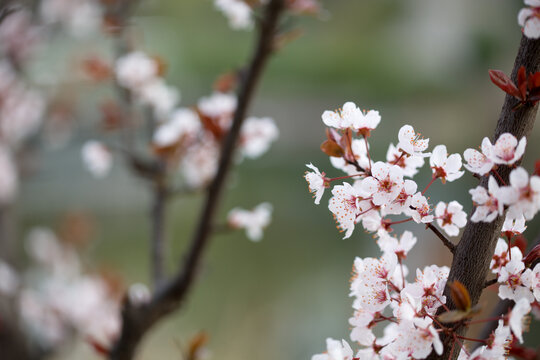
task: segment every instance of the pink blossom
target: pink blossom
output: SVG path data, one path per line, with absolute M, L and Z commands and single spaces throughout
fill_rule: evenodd
M 343 108 L 335 111 L 325 111 L 322 115 L 322 119 L 325 125 L 339 129 L 347 129 L 349 128 L 355 132 L 364 134 L 367 136 L 371 130 L 374 130 L 380 122 L 381 118 L 378 112 L 379 111 L 371 110 L 366 113 L 361 110 L 352 102 L 346 102 L 343 106 Z
M 85 165 L 94 177 L 98 178 L 102 178 L 106 176 L 109 172 L 112 166 L 112 156 L 109 150 L 101 143 L 94 140 L 92 140 L 85 143 L 82 148 L 82 155 L 83 161 Z
M 399 194 L 403 186 L 403 176 L 401 168 L 395 165 L 389 165 L 383 162 L 377 162 L 372 165 L 371 171 L 372 176 L 365 178 L 362 182 L 361 188 L 373 197 L 372 201 L 376 205 L 386 205 L 391 203 Z
M 447 204 L 443 202 L 438 203 L 435 209 L 435 213 L 438 225 L 450 236 L 457 236 L 459 233 L 459 229 L 464 227 L 467 222 L 467 217 L 466 213 L 462 210 L 463 206 L 456 201 L 452 201 Z
M 306 171 L 304 177 L 308 183 L 308 187 L 310 192 L 314 194 L 315 200 L 315 204 L 319 204 L 322 197 L 327 186 L 325 175 L 325 172 L 321 173 L 317 167 L 310 163 L 311 164 L 306 164 L 307 167 L 313 170 L 313 172 Z
M 499 187 L 496 180 L 491 175 L 488 181 L 488 190 L 481 186 L 479 186 L 474 189 L 469 190 L 469 192 L 472 196 L 472 201 L 477 206 L 471 218 L 472 223 L 481 221 L 486 222 L 492 222 L 498 215 L 502 215 L 504 208 L 503 202 L 499 200 L 498 196 L 499 194 Z
M 397 147 L 390 143 L 386 156 L 387 162 L 390 164 L 399 166 L 403 171 L 403 176 L 412 177 L 418 173 L 418 169 L 422 167 L 425 162 L 424 157 L 420 156 L 413 156 L 402 153 Z
M 492 146 L 488 138 L 484 138 L 482 142 L 482 153 L 474 149 L 469 149 L 465 150 L 464 154 L 464 158 L 466 162 L 463 166 L 472 173 L 476 173 L 480 175 L 484 175 L 488 173 L 493 169 L 494 163 L 491 157 L 491 152 Z
M 503 164 L 510 165 L 514 163 L 521 158 L 525 150 L 526 144 L 526 138 L 524 137 L 518 142 L 516 138 L 512 134 L 508 133 L 502 133 L 493 146 L 486 137 L 483 141 L 487 141 L 486 147 L 490 149 L 488 154 L 491 160 L 496 164 Z
M 385 235 L 380 237 L 377 241 L 379 247 L 383 253 L 395 253 L 398 258 L 402 260 L 406 258 L 408 253 L 417 242 L 417 238 L 409 231 L 404 231 L 399 240 L 396 238 L 389 235 Z
M 523 339 L 522 334 L 523 330 L 524 316 L 528 314 L 531 310 L 530 304 L 528 300 L 524 298 L 520 298 L 515 304 L 511 311 L 509 319 L 509 325 L 512 332 L 516 337 L 520 343 L 523 343 Z
M 529 177 L 528 173 L 522 167 L 518 167 L 510 172 L 510 186 L 506 186 L 500 189 L 498 199 L 509 206 L 507 217 L 514 219 L 524 216 L 526 220 L 531 220 L 538 211 L 540 207 L 540 176 L 535 176 Z
M 453 154 L 448 157 L 446 146 L 444 145 L 437 145 L 433 150 L 433 152 L 430 158 L 430 165 L 433 171 L 434 176 L 441 178 L 442 182 L 449 181 L 453 181 L 461 177 L 464 173 L 464 171 L 459 171 L 462 165 L 461 156 L 458 154 Z
M 417 185 L 414 181 L 410 180 L 405 180 L 402 188 L 400 192 L 396 198 L 389 204 L 382 209 L 384 214 L 391 214 L 398 215 L 402 213 L 406 213 L 408 209 L 407 200 L 415 194 L 417 190 Z
M 348 343 L 344 340 L 340 341 L 330 338 L 326 339 L 327 348 L 327 352 L 322 354 L 313 355 L 311 360 L 353 360 L 353 353 L 352 349 Z
M 420 134 L 415 132 L 412 126 L 408 125 L 404 125 L 399 131 L 398 136 L 399 142 L 397 148 L 412 156 L 428 157 L 432 154 L 428 153 L 423 153 L 427 148 L 429 143 L 429 139 L 424 139 L 420 137 Z
M 357 216 L 360 212 L 358 202 L 361 194 L 353 187 L 348 183 L 343 183 L 343 185 L 337 185 L 332 190 L 333 197 L 329 201 L 329 210 L 333 213 L 336 220 L 341 231 L 345 231 L 344 239 L 351 236 L 355 226 Z
M 525 36 L 532 39 L 536 39 L 540 38 L 540 2 L 537 0 L 525 0 L 525 4 L 532 6 L 529 8 L 525 8 L 521 9 L 518 15 L 518 21 L 519 25 L 523 27 L 523 32 Z
M 512 259 L 501 268 L 498 277 L 498 282 L 500 283 L 499 290 L 499 297 L 502 299 L 510 299 L 516 301 L 523 297 L 528 301 L 531 302 L 535 299 L 530 289 L 533 280 L 532 278 L 533 274 L 531 269 L 525 269 L 525 265 L 522 260 L 522 255 L 520 251 L 517 257 L 513 251 L 512 254 Z M 517 249 L 517 246 L 511 249 Z
M 240 149 L 243 156 L 253 159 L 260 157 L 263 154 L 270 148 L 270 144 L 278 139 L 279 135 L 279 131 L 273 119 L 268 117 L 262 118 L 248 117 L 242 127 L 240 137 Z
M 431 208 L 426 198 L 419 192 L 408 198 L 406 202 L 406 207 L 407 209 L 406 214 L 412 217 L 415 222 L 420 223 L 428 223 L 432 222 L 434 218 L 431 214 Z
M 228 215 L 228 223 L 234 228 L 245 229 L 247 237 L 254 242 L 261 241 L 263 234 L 263 229 L 267 227 L 271 222 L 272 206 L 271 204 L 266 202 L 258 205 L 251 210 L 246 210 L 238 208 L 235 208 L 230 211 Z

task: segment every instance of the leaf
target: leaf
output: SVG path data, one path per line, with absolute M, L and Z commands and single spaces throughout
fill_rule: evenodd
M 540 88 L 540 72 L 537 72 L 533 74 L 529 74 L 528 79 L 528 86 L 530 91 L 536 89 Z
M 459 310 L 466 311 L 470 310 L 471 304 L 470 296 L 468 291 L 462 283 L 456 280 L 451 283 L 447 284 L 450 288 L 451 294 L 452 299 L 454 303 Z
M 341 157 L 345 154 L 343 150 L 335 141 L 331 140 L 327 140 L 321 144 L 321 150 L 327 155 L 333 157 Z
M 478 305 L 466 311 L 458 310 L 453 310 L 443 313 L 437 317 L 438 320 L 443 323 L 451 323 L 470 318 L 479 313 L 480 312 L 480 308 Z
M 527 95 L 527 76 L 526 71 L 524 66 L 521 66 L 518 71 L 517 79 L 519 91 L 521 96 L 521 99 L 526 99 Z
M 492 82 L 502 90 L 508 94 L 522 100 L 521 95 L 518 89 L 512 81 L 506 74 L 499 70 L 489 70 L 489 75 Z
M 524 263 L 528 266 L 532 264 L 537 260 L 540 259 L 540 244 L 538 244 L 531 250 L 523 260 Z

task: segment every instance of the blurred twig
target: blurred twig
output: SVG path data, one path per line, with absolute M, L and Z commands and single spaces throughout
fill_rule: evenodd
M 265 8 L 263 18 L 259 25 L 257 43 L 246 73 L 240 80 L 240 85 L 238 95 L 238 105 L 233 118 L 233 123 L 222 145 L 221 154 L 217 173 L 208 190 L 203 208 L 199 218 L 199 222 L 188 249 L 183 263 L 176 275 L 164 286 L 158 289 L 150 303 L 143 305 L 135 305 L 126 300 L 124 305 L 122 330 L 118 339 L 111 350 L 109 358 L 116 360 L 125 360 L 133 358 L 137 345 L 146 332 L 157 322 L 165 316 L 179 308 L 192 286 L 205 250 L 209 242 L 211 227 L 232 161 L 241 128 L 256 88 L 268 59 L 273 51 L 273 46 L 279 20 L 284 10 L 285 4 L 284 0 L 271 0 Z

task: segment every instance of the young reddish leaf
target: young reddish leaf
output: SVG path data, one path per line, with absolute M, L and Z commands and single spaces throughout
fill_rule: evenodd
M 109 350 L 106 346 L 99 342 L 94 338 L 90 336 L 87 336 L 86 339 L 87 343 L 93 348 L 96 353 L 104 357 L 109 355 Z
M 200 332 L 191 339 L 189 343 L 188 360 L 196 360 L 200 358 L 199 353 L 200 355 L 200 351 L 205 345 L 208 341 L 208 335 L 204 332 Z
M 527 241 L 525 237 L 521 235 L 519 235 L 515 237 L 512 242 L 511 247 L 517 247 L 521 252 L 523 254 L 525 253 L 527 246 Z
M 492 82 L 502 90 L 508 94 L 522 100 L 520 92 L 510 78 L 500 70 L 489 70 L 489 75 Z
M 528 86 L 530 91 L 534 89 L 536 89 L 540 88 L 540 72 L 537 72 L 533 74 L 529 74 L 528 79 Z
M 481 311 L 480 306 L 476 304 L 476 306 L 466 311 L 458 310 L 453 310 L 445 312 L 438 316 L 437 318 L 440 322 L 445 323 L 450 323 L 455 322 L 473 317 Z
M 452 300 L 458 309 L 464 311 L 469 311 L 471 307 L 471 303 L 470 296 L 468 291 L 462 283 L 456 280 L 451 283 L 447 284 L 450 288 Z
M 526 71 L 524 66 L 521 66 L 519 70 L 518 71 L 517 79 L 519 91 L 521 96 L 521 100 L 526 99 L 527 95 L 527 86 L 528 88 L 527 80 L 527 76 Z
M 535 166 L 534 175 L 540 176 L 540 160 L 538 160 L 535 162 Z
M 321 150 L 327 155 L 333 157 L 341 157 L 345 154 L 343 150 L 335 141 L 331 140 L 327 140 L 321 144 Z
M 516 338 L 517 337 L 513 337 L 513 340 L 510 345 L 509 350 L 509 355 L 513 355 L 521 359 L 526 360 L 534 360 L 538 359 L 537 354 L 538 356 L 537 349 L 525 347 L 521 346 Z

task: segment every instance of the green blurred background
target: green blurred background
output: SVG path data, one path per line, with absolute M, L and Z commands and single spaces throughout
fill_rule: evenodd
M 522 1 L 484 0 L 471 1 L 395 0 L 323 0 L 325 12 L 321 19 L 308 17 L 291 19 L 285 25 L 303 29 L 304 35 L 283 49 L 271 61 L 250 113 L 257 116 L 272 116 L 280 127 L 281 138 L 261 160 L 242 162 L 229 179 L 229 189 L 220 208 L 221 220 L 232 206 L 250 208 L 265 200 L 274 204 L 273 220 L 261 243 L 251 243 L 241 232 L 215 236 L 197 283 L 182 310 L 158 325 L 143 342 L 139 359 L 182 359 L 177 342 L 185 344 L 191 336 L 204 329 L 210 336 L 209 348 L 214 359 L 305 359 L 325 349 L 325 337 L 348 339 L 348 318 L 353 314 L 348 293 L 349 278 L 354 257 L 379 256 L 373 239 L 358 227 L 351 238 L 343 241 L 326 206 L 329 195 L 316 207 L 302 175 L 310 161 L 332 176 L 339 176 L 319 149 L 325 133 L 320 116 L 324 110 L 337 108 L 349 100 L 363 108 L 379 110 L 383 120 L 371 137 L 372 157 L 384 160 L 389 141 L 396 142 L 399 128 L 408 123 L 430 139 L 431 146 L 446 144 L 450 152 L 463 152 L 467 147 L 477 148 L 484 136 L 491 136 L 505 95 L 489 81 L 487 69 L 494 68 L 510 73 L 521 34 L 516 18 Z M 81 141 L 97 136 L 97 103 L 110 91 L 86 85 L 87 101 L 79 101 L 76 136 L 65 149 L 44 151 L 38 160 L 39 168 L 23 185 L 21 201 L 17 209 L 22 221 L 19 233 L 39 225 L 58 226 L 59 220 L 67 211 L 85 212 L 95 217 L 96 236 L 87 253 L 88 263 L 116 269 L 129 282 L 148 282 L 149 186 L 131 176 L 119 158 L 111 176 L 101 181 L 89 177 L 80 160 Z M 211 92 L 211 84 L 219 74 L 243 65 L 252 46 L 253 33 L 230 31 L 224 17 L 214 9 L 211 0 L 144 0 L 134 19 L 139 47 L 166 60 L 168 67 L 167 81 L 182 90 L 182 105 L 189 105 Z M 168 212 L 169 268 L 172 272 L 182 259 L 182 250 L 191 235 L 201 202 L 199 195 L 177 199 Z M 47 68 L 49 73 L 65 74 L 77 52 L 112 54 L 111 44 L 101 38 L 78 40 L 58 38 L 47 51 L 47 57 L 34 71 Z M 437 239 L 420 226 L 398 227 L 414 230 L 420 241 L 408 260 L 409 271 L 432 263 L 449 264 L 449 258 Z M 437 184 L 431 189 L 431 202 L 458 200 L 470 211 L 471 203 L 467 191 L 478 183 L 468 172 L 461 180 L 444 186 Z M 86 346 L 79 344 L 61 354 L 58 359 L 91 359 L 96 357 Z M 536 129 L 530 139 L 524 166 L 531 170 L 538 153 L 540 134 Z M 421 188 L 429 181 L 428 168 L 416 178 Z M 532 239 L 540 226 L 532 221 L 526 234 Z

